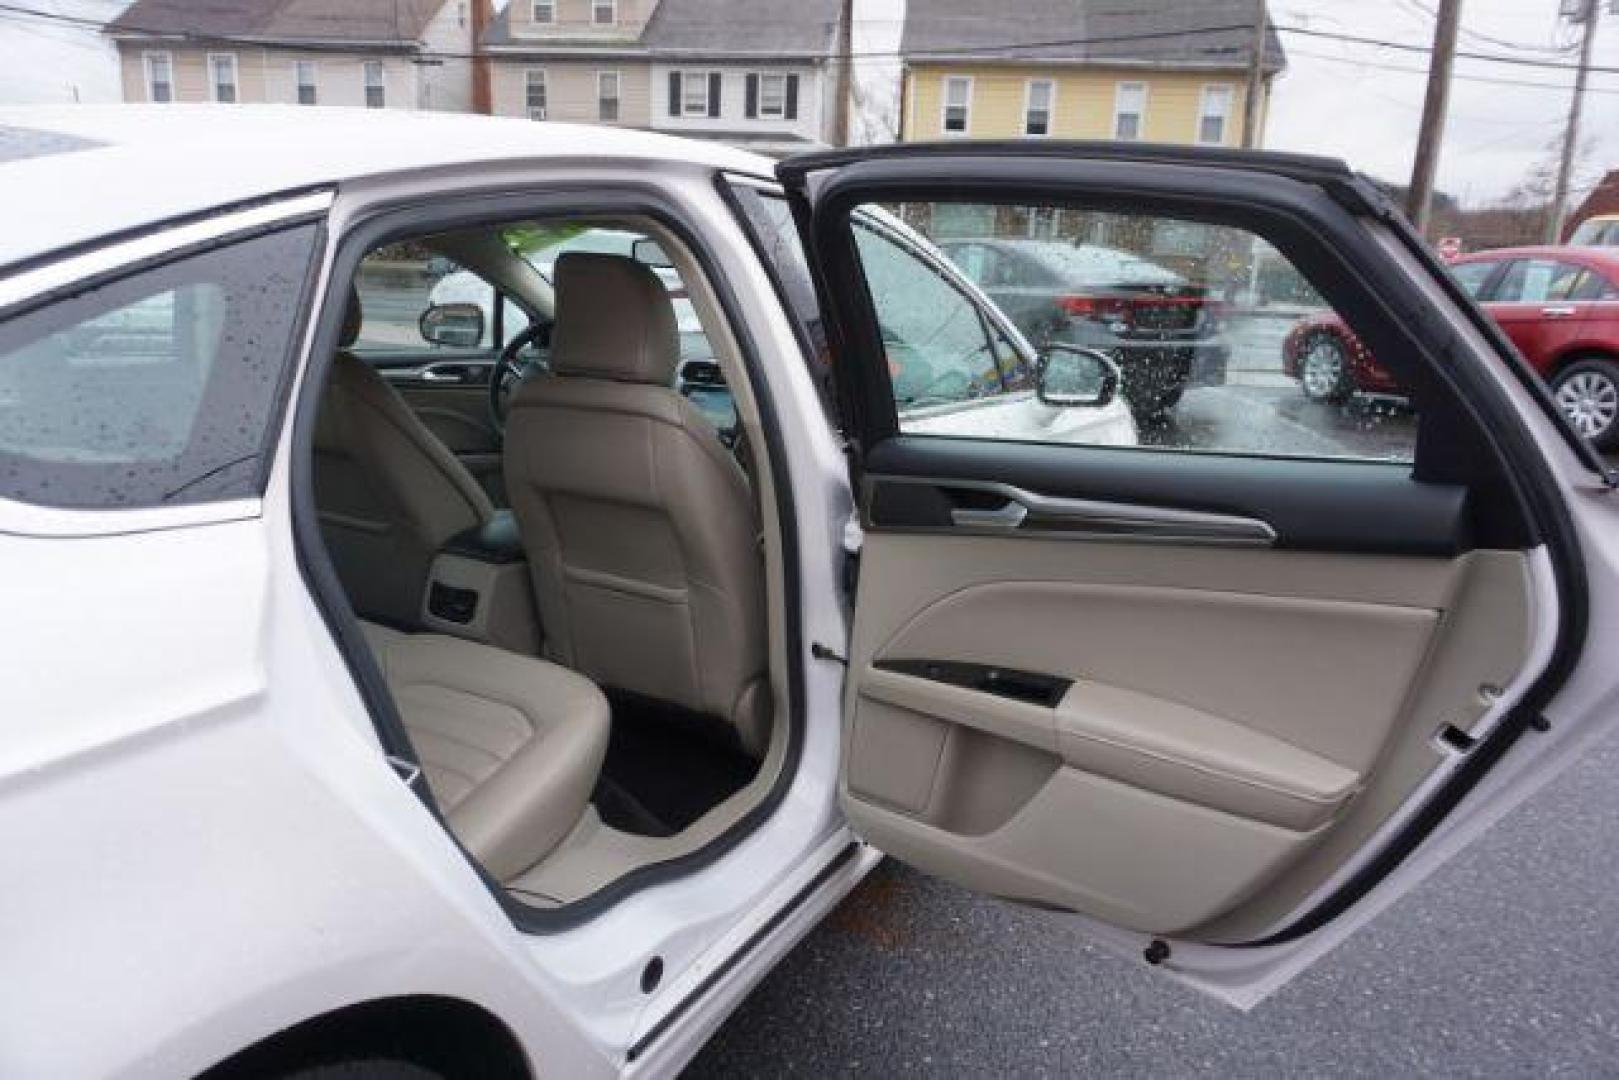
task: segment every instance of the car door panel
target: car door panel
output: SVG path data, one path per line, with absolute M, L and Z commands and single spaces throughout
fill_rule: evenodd
M 1079 910 L 1143 931 L 1174 934 L 1218 917 L 1282 866 L 1306 853 L 1365 786 L 1417 703 L 1421 715 L 1466 723 L 1483 712 L 1477 686 L 1507 684 L 1523 661 L 1528 633 L 1522 599 L 1464 618 L 1471 562 L 1515 553 L 1476 553 L 1455 558 L 1372 556 L 968 535 L 953 541 L 876 529 L 866 539 L 851 661 L 846 807 L 860 832 L 908 862 L 1004 895 Z M 914 673 L 925 664 L 970 665 L 1060 678 L 1067 685 L 1056 703 L 1039 703 Z M 1212 855 L 1220 867 L 1172 887 L 1142 871 L 1140 852 L 1173 852 L 1175 865 Z M 1105 862 L 1087 822 L 1106 821 L 1116 863 Z M 1405 752 L 1432 759 L 1435 722 Z M 1481 635 L 1498 645 L 1477 652 Z
M 903 149 L 790 162 L 782 168 L 832 321 L 846 414 L 852 421 L 863 533 L 844 706 L 843 808 L 857 832 L 886 852 L 966 886 L 1165 939 L 1146 952 L 1154 964 L 1185 944 L 1180 974 L 1230 1000 L 1254 1001 L 1200 948 L 1341 937 L 1333 921 L 1419 844 L 1447 781 L 1471 781 L 1529 722 L 1509 707 L 1547 673 L 1563 602 L 1547 569 L 1548 517 L 1513 476 L 1548 468 L 1517 434 L 1522 423 L 1466 350 L 1487 351 L 1515 386 L 1534 387 L 1434 263 L 1390 261 L 1377 228 L 1399 229 L 1375 195 L 1340 169 L 1298 159 L 1198 158 L 1176 152 L 1087 147 Z M 876 202 L 921 228 L 933 219 L 930 201 L 1018 205 L 1073 199 L 1076 220 L 1128 213 L 1250 229 L 1303 268 L 1326 301 L 1366 336 L 1413 392 L 1423 425 L 1406 462 L 1275 454 L 1242 448 L 1191 453 L 1001 441 L 947 428 L 918 432 L 896 411 L 858 255 L 839 219 Z M 1249 965 L 1239 983 L 1272 989 L 1300 969 L 1279 951 Z M 1414 265 L 1435 280 L 1425 287 L 1398 279 Z M 1407 233 L 1388 242 L 1403 251 L 1421 244 Z M 1557 422 L 1538 397 L 1529 412 Z

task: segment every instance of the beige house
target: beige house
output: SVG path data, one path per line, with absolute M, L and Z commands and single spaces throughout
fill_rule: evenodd
M 835 0 L 511 0 L 480 41 L 491 66 L 491 101 L 494 114 L 542 120 L 613 124 L 720 140 L 770 153 L 785 153 L 831 143 L 836 111 L 833 54 L 841 5 Z
M 1259 86 L 1249 87 L 1248 72 L 1253 40 L 1243 26 L 1253 20 L 1253 0 L 1204 0 L 1195 4 L 1166 0 L 1143 0 L 1130 4 L 1082 0 L 1021 0 L 1015 22 L 966 0 L 933 0 L 910 4 L 901 49 L 905 64 L 901 126 L 903 140 L 1045 138 L 1120 140 L 1227 146 L 1244 145 L 1243 118 L 1249 93 L 1261 94 L 1258 146 L 1272 78 L 1282 69 L 1283 53 L 1273 30 L 1268 34 Z
M 125 102 L 270 103 L 470 111 L 475 107 L 473 51 L 481 0 L 345 0 L 340 5 L 313 0 L 233 0 L 204 4 L 175 0 L 137 0 L 105 28 L 120 53 L 123 94 Z

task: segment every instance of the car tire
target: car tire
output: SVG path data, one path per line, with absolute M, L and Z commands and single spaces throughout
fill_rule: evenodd
M 1611 360 L 1591 358 L 1577 361 L 1567 366 L 1556 375 L 1552 383 L 1552 394 L 1559 408 L 1578 433 L 1601 451 L 1619 450 L 1619 364 Z
M 1300 346 L 1298 360 L 1299 382 L 1304 395 L 1312 401 L 1330 404 L 1342 404 L 1353 396 L 1355 387 L 1350 369 L 1348 350 L 1342 338 L 1330 332 L 1322 331 L 1307 336 Z

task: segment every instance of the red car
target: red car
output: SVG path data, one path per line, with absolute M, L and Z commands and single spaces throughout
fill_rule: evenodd
M 1550 383 L 1557 402 L 1578 432 L 1602 450 L 1619 449 L 1619 250 L 1590 247 L 1525 247 L 1476 253 L 1456 258 L 1450 268 L 1461 284 L 1491 314 L 1526 358 Z M 1401 387 L 1336 315 L 1328 313 L 1304 319 L 1289 332 L 1283 346 L 1284 371 L 1298 379 L 1305 395 L 1318 401 L 1343 402 L 1356 393 L 1402 395 Z

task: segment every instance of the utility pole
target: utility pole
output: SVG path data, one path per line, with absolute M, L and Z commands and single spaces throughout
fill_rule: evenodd
M 1564 135 L 1552 206 L 1548 215 L 1545 243 L 1556 244 L 1560 243 L 1567 212 L 1567 203 L 1593 47 L 1603 0 L 1582 0 L 1584 11 L 1572 17 L 1584 25 L 1578 68 Z
M 1461 0 L 1440 0 L 1427 88 L 1411 181 L 1408 193 L 1407 215 L 1418 233 L 1425 234 L 1428 228 L 1435 177 L 1448 107 L 1448 100 L 1460 21 Z
M 1259 144 L 1260 105 L 1263 97 L 1264 83 L 1264 68 L 1263 63 L 1267 38 L 1267 0 L 1254 0 L 1255 11 L 1247 91 L 1245 98 L 1242 141 L 1242 146 L 1249 149 L 1256 148 Z
M 839 19 L 837 27 L 834 120 L 834 138 L 836 146 L 846 146 L 850 145 L 853 86 L 852 57 L 852 24 L 854 13 L 854 0 L 845 0 L 840 5 Z

